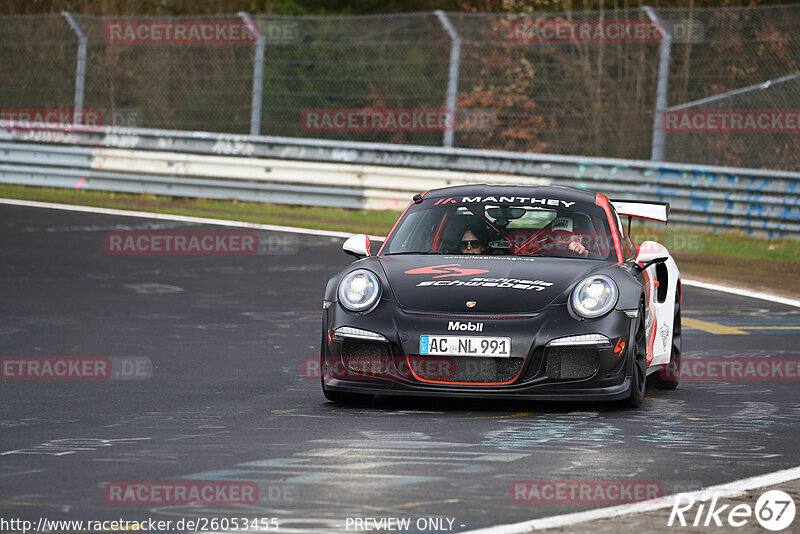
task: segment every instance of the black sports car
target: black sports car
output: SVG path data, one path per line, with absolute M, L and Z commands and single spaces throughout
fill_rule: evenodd
M 667 221 L 668 204 L 609 200 L 605 195 L 559 187 L 468 185 L 434 190 L 415 196 L 374 256 L 367 235 L 350 236 L 342 248 L 360 258 L 328 282 L 324 300 L 321 358 L 323 392 L 328 400 L 346 402 L 367 401 L 375 394 L 563 400 L 623 400 L 636 407 L 642 402 L 648 376 L 664 388 L 676 388 L 681 346 L 679 270 L 664 246 L 648 240 L 636 247 L 629 237 L 618 215 Z

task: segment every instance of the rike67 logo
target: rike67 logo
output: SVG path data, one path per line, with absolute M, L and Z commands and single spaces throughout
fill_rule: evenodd
M 794 502 L 791 496 L 782 490 L 768 490 L 757 499 L 754 509 L 750 504 L 742 503 L 734 505 L 718 503 L 720 497 L 720 493 L 710 493 L 697 498 L 694 494 L 681 493 L 676 496 L 667 524 L 668 527 L 676 526 L 740 528 L 748 524 L 753 517 L 763 528 L 772 531 L 780 531 L 785 529 L 793 523 L 796 511 Z M 707 502 L 710 495 L 711 501 Z

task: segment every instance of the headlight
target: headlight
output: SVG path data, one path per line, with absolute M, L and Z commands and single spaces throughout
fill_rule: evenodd
M 594 275 L 585 279 L 577 285 L 573 291 L 571 300 L 572 306 L 576 313 L 585 318 L 597 318 L 607 313 L 615 306 L 618 296 L 618 290 L 616 284 L 609 277 L 602 275 Z
M 349 310 L 357 312 L 365 310 L 369 308 L 375 303 L 379 296 L 381 287 L 378 277 L 373 273 L 364 269 L 360 269 L 351 272 L 344 277 L 339 286 L 338 293 L 339 299 L 342 305 Z

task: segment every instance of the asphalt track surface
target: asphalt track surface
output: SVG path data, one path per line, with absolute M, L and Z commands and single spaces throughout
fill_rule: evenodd
M 302 359 L 319 355 L 321 299 L 326 280 L 349 262 L 338 238 L 259 232 L 262 248 L 255 256 L 110 256 L 103 249 L 103 235 L 114 230 L 225 230 L 183 223 L 10 206 L 0 206 L 0 356 L 93 356 L 150 358 L 153 376 L 136 381 L 0 381 L 0 519 L 171 519 L 205 517 L 279 518 L 280 532 L 344 532 L 349 518 L 397 518 L 451 518 L 453 532 L 589 509 L 600 504 L 519 504 L 509 500 L 509 485 L 515 480 L 659 480 L 666 494 L 722 483 L 799 465 L 800 389 L 797 382 L 684 382 L 676 392 L 651 389 L 641 410 L 621 409 L 613 405 L 466 401 L 379 397 L 368 407 L 348 407 L 325 402 L 317 377 L 303 377 Z M 800 357 L 800 309 L 700 289 L 684 288 L 683 317 L 703 322 L 684 330 L 684 357 Z M 260 487 L 257 504 L 234 506 L 108 505 L 104 499 L 103 486 L 108 481 L 174 481 L 178 480 L 253 481 Z

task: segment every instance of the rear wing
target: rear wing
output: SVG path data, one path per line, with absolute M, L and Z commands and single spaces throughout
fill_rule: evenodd
M 617 213 L 622 216 L 636 217 L 660 221 L 666 223 L 668 219 L 669 211 L 669 203 L 659 202 L 641 201 L 616 200 L 612 199 L 610 201 Z

